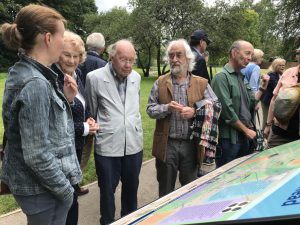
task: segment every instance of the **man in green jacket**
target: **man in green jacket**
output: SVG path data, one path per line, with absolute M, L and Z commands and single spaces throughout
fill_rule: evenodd
M 229 62 L 224 66 L 223 70 L 214 77 L 211 84 L 214 91 L 222 105 L 222 111 L 219 120 L 219 144 L 221 148 L 221 157 L 217 161 L 217 166 L 219 167 L 239 157 L 251 153 L 249 147 L 249 140 L 256 138 L 256 133 L 253 129 L 252 117 L 255 104 L 255 98 L 248 84 L 244 84 L 244 77 L 241 72 L 241 69 L 246 67 L 251 59 L 254 49 L 251 43 L 242 40 L 238 40 L 233 43 L 230 49 L 229 56 Z

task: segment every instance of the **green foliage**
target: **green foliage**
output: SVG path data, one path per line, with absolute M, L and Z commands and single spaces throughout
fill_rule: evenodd
M 84 15 L 88 13 L 97 13 L 97 8 L 94 0 L 63 0 L 65 1 L 57 0 L 2 0 L 0 3 L 0 24 L 7 22 L 12 23 L 14 20 L 18 11 L 23 7 L 31 3 L 36 4 L 42 4 L 47 5 L 54 8 L 62 14 L 68 21 L 68 29 L 72 30 L 80 35 L 84 35 L 86 33 L 83 29 Z M 16 51 L 12 51 L 5 48 L 2 42 L 0 44 L 0 71 L 6 71 L 8 67 L 12 66 L 13 63 L 17 61 L 17 56 Z
M 231 45 L 235 40 L 242 39 L 246 40 L 252 43 L 256 48 L 261 46 L 259 33 L 258 32 L 259 20 L 259 16 L 257 12 L 251 8 L 251 2 L 238 2 L 234 5 L 230 5 L 227 1 L 216 1 L 216 6 L 208 7 L 203 17 L 203 28 L 207 31 L 213 42 L 208 49 L 212 54 L 210 54 L 210 60 L 213 65 L 224 65 L 224 58 L 228 58 L 228 51 Z
M 253 7 L 255 11 L 259 14 L 259 21 L 258 32 L 260 36 L 261 47 L 265 53 L 264 59 L 268 59 L 272 57 L 280 55 L 281 41 L 280 37 L 279 36 L 277 31 L 276 33 L 277 27 L 276 20 L 277 12 L 276 7 L 272 0 L 262 0 L 259 2 Z
M 155 62 L 158 69 L 158 76 L 162 73 L 161 68 L 164 64 L 162 58 L 165 45 L 170 40 L 178 38 L 184 38 L 188 40 L 191 33 L 195 30 L 201 28 L 206 30 L 213 42 L 209 47 L 211 63 L 215 65 L 224 61 L 228 54 L 228 49 L 234 40 L 243 39 L 250 41 L 257 48 L 261 48 L 265 53 L 266 58 L 282 55 L 287 59 L 294 59 L 294 49 L 300 46 L 300 32 L 299 28 L 300 16 L 300 5 L 297 0 L 278 1 L 272 0 L 262 0 L 258 1 L 250 0 L 238 0 L 234 1 L 224 0 L 216 0 L 214 4 L 203 4 L 209 0 L 188 0 L 184 1 L 180 0 L 129 0 L 130 13 L 124 8 L 115 7 L 111 11 L 98 13 L 94 0 L 68 0 L 64 1 L 56 0 L 1 0 L 0 5 L 0 24 L 4 22 L 12 22 L 21 7 L 30 3 L 42 3 L 55 8 L 63 14 L 68 21 L 68 28 L 85 38 L 90 32 L 100 32 L 104 34 L 108 45 L 122 38 L 129 38 L 133 40 L 139 57 L 138 64 L 142 69 L 143 76 L 149 76 L 150 68 Z M 16 53 L 6 50 L 0 43 L 0 70 L 5 70 L 17 60 Z
M 3 214 L 10 212 L 18 208 L 18 205 L 15 200 L 13 196 L 11 195 L 4 195 L 0 196 L 0 215 Z
M 87 14 L 84 19 L 84 29 L 87 33 L 88 34 L 94 32 L 100 32 L 104 35 L 107 47 L 110 43 L 111 44 L 120 39 L 129 38 L 130 38 L 129 32 L 130 28 L 129 19 L 129 13 L 123 8 L 113 8 L 111 11 L 107 12 L 102 12 L 97 15 L 98 14 Z
M 277 44 L 280 54 L 286 59 L 290 60 L 294 60 L 295 53 L 294 50 L 300 46 L 300 31 L 299 27 L 300 21 L 300 5 L 298 0 L 286 0 L 284 1 L 273 1 L 275 5 L 275 9 L 276 16 L 272 23 L 275 25 L 273 31 L 279 38 L 279 44 Z
M 13 195 L 7 195 L 5 196 L 0 196 L 0 215 L 11 211 L 17 208 L 18 207 L 17 204 L 12 196 Z M 2 106 L 3 95 L 4 91 L 5 82 L 6 78 L 6 74 L 4 73 L 0 73 L 0 105 Z M 3 125 L 2 117 L 1 115 L 0 122 L 0 141 L 2 144 L 4 128 Z M 2 116 L 2 107 L 0 107 L 0 113 Z M 0 162 L 0 171 L 1 169 L 1 160 Z

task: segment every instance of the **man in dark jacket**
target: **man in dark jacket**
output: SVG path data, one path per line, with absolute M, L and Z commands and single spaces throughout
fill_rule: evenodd
M 211 41 L 208 37 L 207 33 L 204 30 L 200 29 L 193 32 L 190 38 L 190 44 L 191 48 L 195 55 L 195 60 L 196 64 L 192 72 L 193 75 L 196 75 L 202 77 L 206 79 L 210 82 L 210 78 L 208 72 L 206 62 L 204 57 L 203 54 L 206 50 L 207 46 L 209 45 Z
M 87 38 L 86 43 L 87 53 L 87 57 L 84 63 L 79 66 L 79 67 L 82 72 L 82 82 L 85 87 L 86 74 L 94 70 L 105 66 L 107 62 L 100 57 L 103 52 L 105 48 L 105 40 L 102 34 L 100 33 L 91 33 Z

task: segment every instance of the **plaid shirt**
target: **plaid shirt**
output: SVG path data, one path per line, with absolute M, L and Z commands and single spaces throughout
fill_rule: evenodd
M 190 134 L 190 130 L 189 127 L 190 127 L 192 123 L 192 119 L 186 120 L 187 119 L 182 119 L 179 112 L 175 112 L 171 114 L 170 123 L 170 129 L 169 136 L 170 138 L 181 139 L 189 139 Z M 187 90 L 189 86 L 190 79 L 190 75 L 188 75 L 184 82 L 185 83 L 179 84 L 177 83 L 175 78 L 172 76 L 173 92 L 173 100 L 180 104 L 184 106 L 188 106 Z
M 190 128 L 194 119 L 192 118 L 188 120 L 181 118 L 179 112 L 171 113 L 168 109 L 168 104 L 160 104 L 158 100 L 158 82 L 156 81 L 153 86 L 148 100 L 147 111 L 148 115 L 152 118 L 159 119 L 165 118 L 167 115 L 171 114 L 170 123 L 170 128 L 169 137 L 179 139 L 189 139 L 191 134 L 191 130 Z M 190 80 L 190 75 L 188 75 L 184 83 L 180 85 L 176 82 L 176 80 L 172 75 L 173 95 L 173 100 L 185 106 L 188 106 L 187 90 L 189 86 Z M 215 100 L 217 99 L 216 95 L 213 92 L 210 86 L 208 85 L 204 92 L 204 99 Z

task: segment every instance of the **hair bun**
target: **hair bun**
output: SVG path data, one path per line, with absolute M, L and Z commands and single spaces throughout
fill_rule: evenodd
M 21 41 L 22 37 L 19 31 L 18 32 L 17 24 L 15 23 L 11 24 L 7 23 L 3 23 L 1 27 L 1 36 L 4 43 L 7 48 L 12 49 L 18 49 L 20 46 Z

